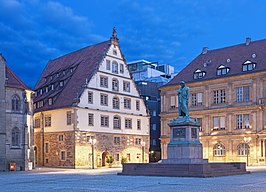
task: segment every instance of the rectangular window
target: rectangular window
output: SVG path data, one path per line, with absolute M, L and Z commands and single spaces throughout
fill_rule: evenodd
M 60 157 L 61 161 L 65 161 L 66 159 L 66 152 L 65 151 L 61 151 L 60 153 Z
M 120 137 L 114 137 L 114 145 L 120 145 Z
M 245 86 L 241 87 L 237 87 L 236 90 L 236 102 L 241 102 L 250 101 L 250 87 L 248 86 Z
M 131 157 L 130 153 L 127 153 L 127 160 L 130 162 L 131 161 Z
M 192 106 L 202 106 L 202 99 L 203 101 L 202 96 L 203 98 L 203 93 L 192 93 L 191 96 Z
M 101 115 L 101 126 L 104 127 L 109 127 L 109 116 L 105 116 Z
M 136 146 L 137 145 L 141 145 L 141 138 L 136 138 L 135 141 Z
M 225 128 L 225 117 L 221 116 L 217 116 L 219 117 L 213 117 L 213 130 L 224 130 Z
M 127 109 L 131 109 L 131 99 L 129 98 L 124 98 L 124 108 Z
M 178 101 L 177 96 L 171 96 L 170 99 L 170 109 L 176 109 L 178 106 L 177 102 L 178 104 Z
M 155 131 L 156 131 L 156 124 L 152 124 L 152 130 Z
M 92 105 L 93 101 L 93 92 L 90 92 L 89 90 L 88 95 L 88 103 L 91 103 Z
M 236 116 L 236 129 L 249 129 L 250 127 L 250 118 L 249 114 L 239 114 L 237 115 Z
M 120 64 L 120 73 L 122 73 L 123 75 L 124 71 L 124 65 L 122 64 Z
M 110 65 L 111 67 L 111 61 L 110 60 L 106 60 L 106 70 L 110 70 L 111 69 Z
M 116 154 L 116 161 L 120 161 L 120 157 L 119 154 Z
M 138 110 L 139 112 L 140 108 L 140 101 L 137 100 L 136 103 L 136 110 Z
M 49 98 L 48 101 L 48 105 L 52 105 L 53 103 L 53 98 Z
M 132 119 L 130 118 L 125 118 L 125 128 L 128 129 L 132 129 Z
M 67 111 L 67 115 L 66 113 L 67 117 L 67 125 L 71 125 L 72 123 L 72 115 L 71 111 Z
M 216 104 L 220 104 L 225 103 L 226 99 L 226 96 L 225 89 L 220 89 L 222 90 L 214 90 L 213 92 L 213 96 L 214 100 L 213 103 Z
M 100 94 L 101 105 L 109 106 L 108 105 L 108 95 L 104 94 Z
M 51 125 L 51 115 L 45 115 L 45 127 L 50 127 Z
M 88 113 L 88 124 L 89 126 L 93 126 L 94 124 L 94 114 L 90 113 Z
M 100 76 L 100 86 L 103 87 L 108 88 L 108 77 L 104 76 Z
M 40 128 L 40 118 L 35 118 L 34 125 L 35 128 Z
M 123 81 L 123 91 L 128 92 L 130 92 L 130 82 L 126 81 Z
M 137 130 L 141 130 L 141 120 L 139 118 L 137 121 Z
M 64 141 L 64 135 L 59 135 L 58 140 L 60 141 Z
M 45 153 L 48 153 L 49 151 L 49 143 L 45 143 Z
M 156 110 L 153 110 L 152 112 L 152 116 L 156 116 Z

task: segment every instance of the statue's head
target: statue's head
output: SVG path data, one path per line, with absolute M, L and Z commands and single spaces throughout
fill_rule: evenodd
M 183 81 L 182 81 L 179 83 L 182 88 L 185 86 L 185 82 Z

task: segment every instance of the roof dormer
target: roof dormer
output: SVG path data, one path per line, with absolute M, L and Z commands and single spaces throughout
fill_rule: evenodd
M 231 68 L 224 66 L 226 65 L 221 64 L 217 69 L 217 75 L 221 76 L 219 75 L 225 75 L 229 73 L 230 69 Z
M 193 74 L 193 78 L 195 79 L 199 79 L 203 78 L 206 74 L 206 72 L 204 71 L 199 70 L 201 69 L 197 69 Z

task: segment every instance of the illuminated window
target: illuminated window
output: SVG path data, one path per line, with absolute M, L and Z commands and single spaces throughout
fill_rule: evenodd
M 237 155 L 240 156 L 247 156 L 248 153 L 249 155 L 250 148 L 248 144 L 244 143 L 240 143 L 237 147 Z
M 226 151 L 224 145 L 220 144 L 216 144 L 213 148 L 213 156 L 225 156 Z

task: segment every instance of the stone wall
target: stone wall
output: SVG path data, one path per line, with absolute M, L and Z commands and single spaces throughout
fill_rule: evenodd
M 5 114 L 5 61 L 1 54 L 0 56 L 0 171 L 6 170 L 6 153 L 5 149 L 6 133 L 6 127 L 5 123 L 6 119 Z

